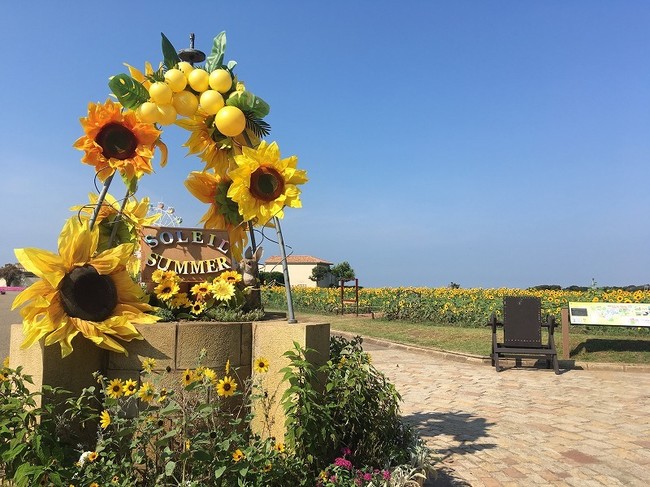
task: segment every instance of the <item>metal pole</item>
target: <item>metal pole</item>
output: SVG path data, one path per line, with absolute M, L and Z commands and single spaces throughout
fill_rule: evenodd
M 285 247 L 280 225 L 280 221 L 277 217 L 273 217 L 274 222 L 276 229 L 281 255 L 283 269 L 288 311 L 288 324 L 294 324 L 298 322 L 295 318 L 289 276 Z
M 96 221 L 99 212 L 107 193 L 115 173 L 113 173 L 104 181 L 104 185 L 100 194 L 97 201 L 95 209 L 89 223 L 89 228 L 92 229 Z
M 110 248 L 115 237 L 117 233 L 118 226 L 121 222 L 123 213 L 127 203 L 129 197 L 130 197 L 131 193 L 129 189 L 127 189 L 125 197 L 121 204 L 119 211 L 115 218 L 113 222 L 113 226 L 109 240 L 107 246 Z
M 251 247 L 254 254 L 257 249 L 256 241 L 255 239 L 253 223 L 250 221 L 248 221 L 248 228 L 251 241 Z

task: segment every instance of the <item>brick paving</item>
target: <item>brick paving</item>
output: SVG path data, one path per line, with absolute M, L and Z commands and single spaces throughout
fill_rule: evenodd
M 568 370 L 557 376 L 551 370 L 528 368 L 511 368 L 497 374 L 493 367 L 480 363 L 446 360 L 443 354 L 410 347 L 382 346 L 381 342 L 366 340 L 363 347 L 371 353 L 375 365 L 389 377 L 403 397 L 402 411 L 406 420 L 415 425 L 435 453 L 444 474 L 434 485 L 486 487 L 525 486 L 650 486 L 650 373 L 609 370 Z

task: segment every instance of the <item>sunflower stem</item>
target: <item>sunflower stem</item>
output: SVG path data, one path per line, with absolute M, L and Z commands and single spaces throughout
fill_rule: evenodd
M 90 230 L 93 228 L 99 213 L 101 207 L 108 192 L 109 187 L 115 174 L 114 172 L 104 181 L 104 185 L 100 194 L 97 201 L 96 206 L 90 220 L 89 225 Z
M 253 144 L 251 140 L 246 132 L 246 128 L 242 133 L 242 134 L 246 142 L 249 147 L 254 148 Z
M 249 219 L 248 224 L 248 228 L 250 236 L 251 242 L 252 251 L 254 254 L 257 249 L 256 241 L 255 238 L 253 224 Z
M 285 245 L 282 234 L 279 218 L 274 216 L 273 218 L 276 229 L 281 255 L 285 286 L 287 300 L 288 316 L 288 323 L 293 324 L 297 323 L 294 312 L 291 290 L 288 268 Z
M 122 220 L 122 216 L 128 200 L 131 194 L 130 188 L 127 188 L 125 196 L 122 202 L 119 210 L 113 222 L 113 225 L 110 237 L 107 244 L 108 248 L 111 248 L 114 239 L 117 233 L 118 227 Z

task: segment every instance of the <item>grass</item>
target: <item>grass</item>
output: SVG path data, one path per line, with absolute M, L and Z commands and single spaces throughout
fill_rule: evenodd
M 491 345 L 491 332 L 489 327 L 477 328 L 454 326 L 445 326 L 428 323 L 414 323 L 403 321 L 391 321 L 363 316 L 347 315 L 328 315 L 303 312 L 296 312 L 297 319 L 301 321 L 309 321 L 330 322 L 331 329 L 395 342 L 483 356 L 489 356 Z M 605 328 L 590 330 L 583 327 L 571 327 L 570 336 L 570 358 L 575 361 L 640 364 L 650 364 L 650 334 L 645 330 L 625 329 L 609 330 Z M 555 341 L 559 356 L 563 354 L 561 328 L 556 329 Z

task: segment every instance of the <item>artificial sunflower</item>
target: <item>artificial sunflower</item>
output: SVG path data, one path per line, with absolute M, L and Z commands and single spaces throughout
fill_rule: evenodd
M 124 386 L 122 381 L 118 378 L 112 380 L 109 384 L 107 388 L 106 394 L 111 398 L 116 399 L 122 396 L 124 392 Z
M 236 271 L 231 270 L 229 271 L 225 271 L 220 274 L 216 279 L 221 280 L 228 282 L 232 284 L 236 284 L 242 281 L 242 275 Z
M 198 301 L 196 301 L 191 305 L 190 309 L 190 313 L 196 316 L 197 316 L 204 312 L 206 308 L 206 304 L 202 302 Z
M 225 376 L 224 378 L 219 380 L 217 386 L 217 392 L 219 396 L 227 397 L 233 395 L 237 388 L 237 383 L 233 378 L 229 376 Z
M 203 375 L 210 383 L 215 384 L 217 380 L 217 376 L 216 372 L 212 369 L 207 367 L 204 371 Z
M 23 306 L 21 310 L 25 339 L 21 348 L 26 348 L 43 338 L 46 346 L 59 342 L 63 358 L 73 352 L 72 340 L 79 333 L 100 347 L 117 352 L 126 353 L 125 349 L 116 339 L 127 341 L 142 338 L 133 323 L 154 323 L 160 318 L 146 313 L 154 310 L 146 301 L 146 294 L 129 276 L 126 266 L 134 248 L 132 244 L 123 244 L 95 255 L 99 234 L 97 226 L 90 231 L 87 224 L 74 217 L 67 221 L 58 240 L 58 255 L 48 251 L 32 248 L 16 249 L 15 254 L 22 265 L 41 279 L 17 295 L 11 309 Z
M 191 291 L 193 293 L 197 300 L 203 301 L 207 296 L 210 292 L 211 288 L 211 284 L 205 281 L 192 286 Z
M 231 283 L 226 281 L 220 280 L 215 280 L 211 286 L 211 292 L 215 299 L 225 302 L 231 299 L 235 294 L 235 286 Z
M 171 300 L 179 291 L 179 285 L 176 281 L 172 280 L 164 280 L 154 288 L 154 292 L 157 297 L 162 300 L 165 301 Z
M 129 181 L 140 178 L 143 174 L 150 174 L 153 170 L 151 161 L 154 155 L 154 149 L 156 145 L 160 148 L 162 153 L 166 155 L 166 151 L 159 139 L 161 133 L 153 124 L 140 122 L 133 111 L 123 112 L 121 105 L 108 99 L 104 104 L 90 103 L 88 107 L 88 116 L 80 119 L 85 135 L 81 137 L 75 142 L 74 147 L 85 152 L 82 158 L 83 163 L 94 166 L 99 179 L 103 181 L 117 170 L 123 178 Z M 162 166 L 166 161 L 161 161 Z
M 269 145 L 263 140 L 256 149 L 243 147 L 243 154 L 234 157 L 238 167 L 228 172 L 228 176 L 233 181 L 226 195 L 239 205 L 239 211 L 245 221 L 254 221 L 260 225 L 265 225 L 275 216 L 283 218 L 283 208 L 287 206 L 297 208 L 302 206 L 300 199 L 300 191 L 297 186 L 308 181 L 306 171 L 297 169 L 297 156 L 292 156 L 281 160 L 279 146 L 274 142 Z
M 175 309 L 185 307 L 190 307 L 192 304 L 188 297 L 187 293 L 178 293 L 172 297 L 168 304 L 169 308 Z
M 142 360 L 142 366 L 143 370 L 147 373 L 151 373 L 154 369 L 156 366 L 156 358 L 147 357 Z
M 91 451 L 89 455 L 88 456 L 88 460 L 89 462 L 93 462 L 98 458 L 99 454 L 95 451 Z
M 184 146 L 188 148 L 188 155 L 196 155 L 206 163 L 206 169 L 212 169 L 221 174 L 225 174 L 229 167 L 230 162 L 229 158 L 232 148 L 232 143 L 226 138 L 221 137 L 218 143 L 213 137 L 216 131 L 213 123 L 214 116 L 208 116 L 198 111 L 194 117 L 177 120 L 176 124 L 189 131 L 190 135 Z
M 209 172 L 192 171 L 184 183 L 189 192 L 203 203 L 211 205 L 200 221 L 206 229 L 225 229 L 229 234 L 233 255 L 236 260 L 241 260 L 243 249 L 248 241 L 247 228 L 242 219 L 238 205 L 228 195 L 231 182 L 228 178 Z
M 107 410 L 103 410 L 101 414 L 100 415 L 100 425 L 102 429 L 106 429 L 111 423 L 111 418 L 109 413 Z
M 255 359 L 253 369 L 254 367 L 254 371 L 260 373 L 264 373 L 268 372 L 270 364 L 268 360 L 264 357 L 259 357 Z
M 123 389 L 124 396 L 128 397 L 129 396 L 133 395 L 137 391 L 138 387 L 137 386 L 137 382 L 132 379 L 128 379 L 124 384 Z
M 138 397 L 144 402 L 148 403 L 152 401 L 154 397 L 155 391 L 153 385 L 149 382 L 143 383 L 138 392 Z

